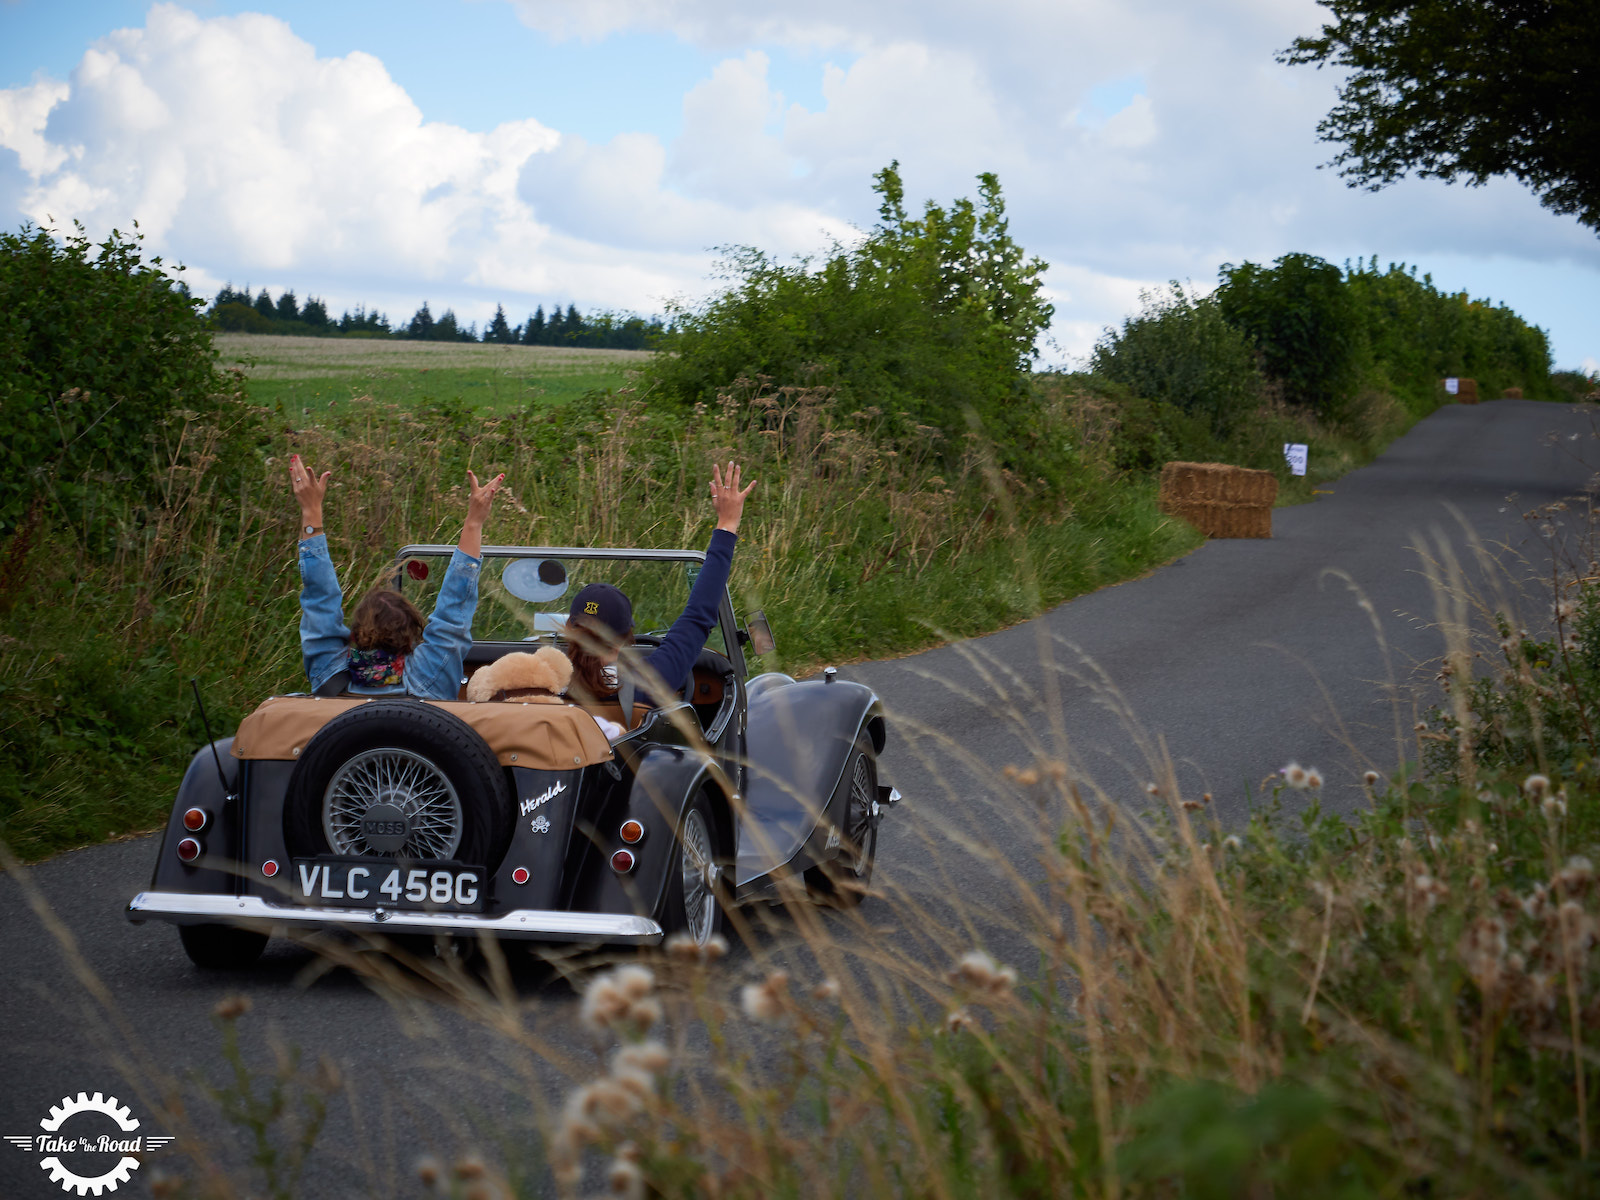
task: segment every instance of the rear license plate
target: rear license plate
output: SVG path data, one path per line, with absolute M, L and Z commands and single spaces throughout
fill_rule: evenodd
M 325 857 L 293 860 L 292 893 L 296 903 L 329 907 L 447 912 L 478 912 L 483 910 L 487 873 L 484 868 L 446 860 L 408 861 Z

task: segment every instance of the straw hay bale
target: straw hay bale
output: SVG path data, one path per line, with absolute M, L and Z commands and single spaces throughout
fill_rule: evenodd
M 1476 380 L 1468 378 L 1457 378 L 1458 391 L 1455 395 L 1455 402 L 1462 404 L 1479 404 L 1479 399 Z
M 1221 464 L 1173 462 L 1165 465 L 1160 480 L 1159 503 L 1164 512 L 1182 518 L 1210 537 L 1231 538 L 1271 538 L 1271 510 L 1277 494 L 1278 482 L 1272 472 L 1252 470 Z
M 1503 390 L 1502 394 L 1502 398 L 1507 399 L 1523 399 L 1523 390 L 1519 387 L 1508 387 Z

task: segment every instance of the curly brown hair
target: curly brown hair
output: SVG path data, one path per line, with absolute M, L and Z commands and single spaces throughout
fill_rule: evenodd
M 394 588 L 379 586 L 369 591 L 355 608 L 350 621 L 352 646 L 361 650 L 381 649 L 395 653 L 409 653 L 422 639 L 425 621 L 418 609 Z
M 633 630 L 624 631 L 619 644 L 609 629 L 599 622 L 580 615 L 569 619 L 566 624 L 567 635 L 566 652 L 573 665 L 573 676 L 568 691 L 579 701 L 602 701 L 614 698 L 618 689 L 608 678 L 601 652 L 618 646 L 625 647 L 633 644 Z

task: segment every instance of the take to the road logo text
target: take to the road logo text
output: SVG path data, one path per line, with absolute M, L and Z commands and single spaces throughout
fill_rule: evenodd
M 42 1155 L 38 1164 L 63 1190 L 83 1196 L 114 1192 L 140 1166 L 140 1159 L 133 1156 L 159 1149 L 174 1140 L 169 1136 L 137 1134 L 141 1124 L 116 1097 L 80 1092 L 76 1098 L 66 1097 L 40 1121 L 40 1134 L 6 1135 L 5 1140 L 24 1152 Z

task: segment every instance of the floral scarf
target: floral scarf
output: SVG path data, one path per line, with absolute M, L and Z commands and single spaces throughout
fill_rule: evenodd
M 393 686 L 401 683 L 407 654 L 380 649 L 363 650 L 352 647 L 349 653 L 349 673 L 353 683 L 366 687 Z

